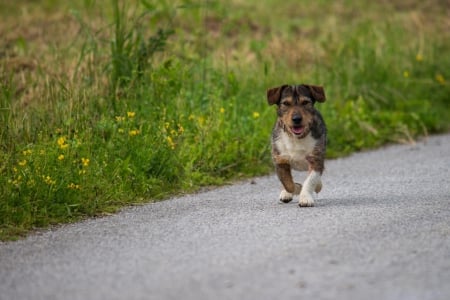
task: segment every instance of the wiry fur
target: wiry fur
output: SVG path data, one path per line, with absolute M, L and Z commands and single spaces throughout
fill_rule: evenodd
M 313 206 L 315 201 L 311 191 L 320 192 L 322 187 L 321 176 L 324 170 L 324 163 L 326 147 L 326 136 L 327 132 L 325 123 L 319 111 L 315 109 L 314 103 L 326 101 L 323 87 L 303 84 L 293 86 L 285 85 L 267 90 L 267 98 L 270 105 L 276 104 L 278 117 L 272 132 L 272 156 L 277 174 L 284 188 L 280 195 L 280 200 L 286 203 L 291 201 L 294 195 L 299 195 L 299 206 Z M 291 169 L 302 171 L 308 171 L 308 176 L 304 183 L 304 188 L 300 183 L 295 183 L 292 176 Z

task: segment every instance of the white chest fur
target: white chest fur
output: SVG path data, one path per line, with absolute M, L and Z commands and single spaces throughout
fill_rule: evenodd
M 293 137 L 282 131 L 275 143 L 280 156 L 288 157 L 292 168 L 299 171 L 303 171 L 308 169 L 308 163 L 305 158 L 308 154 L 312 153 L 313 150 L 317 142 L 311 135 L 311 133 L 304 138 L 300 139 Z

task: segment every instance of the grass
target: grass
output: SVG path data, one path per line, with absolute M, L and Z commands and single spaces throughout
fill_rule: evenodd
M 286 83 L 308 83 L 325 85 L 328 101 L 319 107 L 329 127 L 329 159 L 392 142 L 411 143 L 416 137 L 449 130 L 450 32 L 447 17 L 450 9 L 439 0 L 351 1 L 235 1 L 103 1 L 86 0 L 73 3 L 56 0 L 30 1 L 20 0 L 13 3 L 0 2 L 0 142 L 0 240 L 15 239 L 34 229 L 114 212 L 124 206 L 158 200 L 179 193 L 195 191 L 201 186 L 223 184 L 234 179 L 264 174 L 271 171 L 269 136 L 275 116 L 273 109 L 266 104 L 265 92 L 267 88 Z

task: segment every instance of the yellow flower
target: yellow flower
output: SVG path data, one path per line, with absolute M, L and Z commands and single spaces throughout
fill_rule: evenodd
M 67 187 L 68 189 L 77 190 L 81 189 L 80 185 L 72 183 L 70 183 Z
M 403 77 L 406 78 L 410 77 L 409 76 L 409 72 L 408 71 L 404 71 L 403 73 Z
M 56 180 L 51 180 L 53 179 L 49 176 L 46 176 L 42 175 L 42 177 L 44 181 L 47 185 L 52 185 L 56 184 Z
M 124 129 L 120 128 L 118 130 L 119 133 L 124 133 Z
M 191 121 L 195 119 L 195 116 L 191 114 L 190 116 L 189 114 L 188 120 Z
M 19 166 L 25 166 L 27 164 L 27 160 L 23 160 L 18 162 Z
M 178 124 L 178 133 L 181 134 L 184 132 L 184 129 L 182 125 L 180 124 Z
M 21 184 L 22 176 L 20 175 L 15 179 L 13 180 L 9 179 L 8 182 L 9 183 L 13 185 L 18 186 Z
M 423 57 L 419 52 L 416 56 L 416 61 L 420 62 L 423 61 Z
M 437 81 L 441 84 L 445 84 L 446 81 L 442 74 L 438 73 L 438 75 L 437 73 L 435 77 L 436 81 Z
M 129 118 L 134 118 L 135 116 L 135 112 L 127 112 L 128 119 Z
M 260 117 L 260 116 L 259 112 L 253 112 L 253 118 L 256 119 Z
M 89 166 L 90 160 L 87 158 L 81 158 L 81 160 L 83 167 L 85 167 Z
M 115 118 L 117 122 L 121 122 L 125 120 L 125 117 L 120 116 L 116 116 Z
M 63 159 L 64 161 L 65 156 L 62 154 L 58 156 L 58 160 L 62 161 Z
M 225 110 L 222 106 L 220 109 L 220 113 L 222 113 L 222 115 L 225 111 Z
M 168 137 L 167 138 L 167 142 L 170 148 L 173 150 L 175 149 L 175 144 L 170 136 Z
M 135 136 L 139 134 L 139 130 L 135 129 L 134 130 L 130 130 L 129 133 L 130 136 Z
M 32 150 L 28 149 L 26 150 L 25 150 L 22 152 L 24 156 L 32 154 Z
M 57 143 L 61 149 L 65 149 L 70 145 L 66 144 L 66 140 L 65 137 L 60 137 L 59 139 L 58 137 Z
M 58 137 L 57 143 L 60 147 L 62 145 L 65 144 L 65 138 L 64 137 L 60 137 L 59 139 Z

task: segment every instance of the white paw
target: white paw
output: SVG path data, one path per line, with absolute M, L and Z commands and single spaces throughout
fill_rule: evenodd
M 300 194 L 299 201 L 299 206 L 302 207 L 313 207 L 314 205 L 314 199 L 313 195 L 307 192 L 304 192 Z
M 293 198 L 293 194 L 288 192 L 285 190 L 283 190 L 280 195 L 279 198 L 281 202 L 286 203 L 290 202 Z

